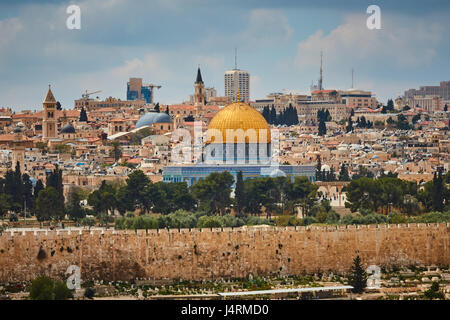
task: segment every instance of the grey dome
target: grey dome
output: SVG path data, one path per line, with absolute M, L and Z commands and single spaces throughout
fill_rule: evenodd
M 75 133 L 75 129 L 70 123 L 66 125 L 61 129 L 61 133 Z
M 163 113 L 149 112 L 140 117 L 136 124 L 135 128 L 139 128 L 145 126 L 150 126 L 154 123 L 171 123 L 172 121 L 170 117 L 170 116 L 165 113 Z

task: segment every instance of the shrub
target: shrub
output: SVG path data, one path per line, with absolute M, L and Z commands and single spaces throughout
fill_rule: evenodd
M 228 214 L 222 217 L 223 226 L 226 227 L 240 227 L 244 225 L 245 225 L 245 221 L 243 219 L 239 218 L 233 216 Z
M 216 216 L 203 216 L 199 218 L 198 222 L 197 227 L 202 228 L 216 228 L 224 226 L 221 220 L 220 217 Z
M 323 209 L 324 210 L 319 210 L 317 213 L 316 218 L 319 223 L 324 223 L 326 221 L 328 213 Z
M 275 220 L 275 224 L 282 227 L 285 226 L 299 226 L 303 225 L 303 220 L 301 219 L 299 219 L 293 216 L 287 215 L 281 215 L 283 216 L 278 216 Z
M 66 283 L 60 280 L 54 282 L 54 286 L 53 290 L 54 294 L 54 300 L 65 300 L 72 296 L 70 291 L 67 286 Z
M 330 224 L 335 224 L 339 222 L 340 218 L 339 214 L 334 211 L 335 210 L 330 210 L 327 215 L 327 217 L 325 221 L 325 223 Z
M 352 224 L 353 218 L 353 216 L 349 214 L 346 215 L 345 215 L 341 218 L 340 222 L 345 225 L 347 225 Z
M 46 276 L 41 276 L 33 280 L 30 290 L 30 299 L 35 300 L 65 300 L 72 296 L 71 295 L 70 291 L 67 286 L 63 281 L 54 281 L 50 278 Z
M 398 224 L 407 223 L 408 219 L 408 217 L 404 215 L 402 215 L 398 213 L 393 213 L 393 214 L 389 216 L 389 219 L 390 223 L 394 224 Z
M 244 219 L 246 225 L 250 226 L 259 225 L 272 225 L 273 223 L 266 219 L 264 219 L 257 217 L 253 216 L 249 216 Z
M 433 282 L 431 286 L 428 290 L 424 292 L 424 297 L 431 300 L 434 299 L 445 299 L 445 297 L 443 293 L 439 290 L 439 283 L 437 282 Z
M 369 209 L 363 208 L 362 207 L 359 211 L 359 212 L 362 216 L 366 216 L 374 213 L 373 212 L 373 211 Z
M 86 218 L 81 219 L 80 222 L 81 225 L 90 227 L 95 225 L 95 220 L 92 218 L 84 217 Z
M 84 297 L 89 299 L 93 299 L 93 298 L 95 294 L 95 290 L 93 288 L 87 287 L 89 288 L 86 288 L 84 293 Z
M 316 218 L 308 216 L 304 218 L 303 219 L 303 223 L 306 227 L 307 226 L 311 224 L 317 223 L 318 222 Z
M 430 212 L 432 213 L 424 214 L 419 216 L 413 217 L 408 218 L 408 222 L 417 223 L 433 223 L 450 222 L 450 212 L 444 212 L 446 213 L 438 212 Z
M 52 279 L 48 277 L 44 276 L 41 276 L 33 280 L 30 290 L 30 298 L 33 300 L 54 300 L 53 286 L 54 284 Z
M 360 224 L 378 224 L 387 223 L 388 221 L 388 217 L 384 215 L 376 214 L 373 213 L 366 216 L 361 219 Z

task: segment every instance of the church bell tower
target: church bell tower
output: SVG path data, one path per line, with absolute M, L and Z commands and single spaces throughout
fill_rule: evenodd
M 195 82 L 194 85 L 194 106 L 197 113 L 199 113 L 199 112 L 205 104 L 205 92 L 204 85 L 201 74 L 200 67 L 198 67 L 197 77 Z
M 43 102 L 43 108 L 44 110 L 42 128 L 43 126 L 43 140 L 46 142 L 51 139 L 57 137 L 57 119 L 56 115 L 57 107 L 56 108 L 57 103 L 51 90 L 50 85 L 46 96 Z

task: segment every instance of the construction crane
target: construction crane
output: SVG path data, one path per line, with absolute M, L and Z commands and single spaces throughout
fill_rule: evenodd
M 153 104 L 154 100 L 154 92 L 153 90 L 154 88 L 159 89 L 163 86 L 159 85 L 151 84 L 147 84 L 143 86 L 146 87 L 150 88 L 151 92 L 150 99 L 150 103 Z
M 83 106 L 87 108 L 88 106 L 87 101 L 89 98 L 89 96 L 94 94 L 102 92 L 102 90 L 92 92 L 88 92 L 88 90 L 85 90 L 85 93 L 82 94 Z
M 88 99 L 90 95 L 102 92 L 101 90 L 92 92 L 88 92 L 88 90 L 86 90 L 85 93 L 82 94 L 82 98 L 84 99 Z

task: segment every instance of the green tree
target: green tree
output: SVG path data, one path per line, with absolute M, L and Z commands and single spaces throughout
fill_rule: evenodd
M 116 191 L 116 196 L 115 196 L 117 201 L 116 208 L 122 216 L 124 216 L 126 212 L 134 209 L 133 202 L 129 195 L 127 186 L 126 185 L 124 186 L 120 186 Z
M 220 213 L 222 216 L 225 212 L 225 208 L 231 204 L 231 197 L 230 199 L 231 188 L 234 182 L 233 176 L 228 172 L 226 171 L 222 173 L 213 172 L 205 178 L 196 183 L 192 188 L 192 193 L 197 200 L 200 208 L 210 214 Z
M 296 177 L 294 181 L 287 192 L 288 199 L 294 203 L 293 208 L 300 206 L 304 215 L 308 215 L 309 211 L 313 206 L 317 199 L 317 192 L 318 186 L 310 182 L 307 177 Z
M 36 215 L 39 221 L 54 219 L 58 220 L 64 217 L 64 208 L 59 205 L 60 197 L 56 189 L 52 186 L 48 186 L 40 192 L 36 201 Z
M 349 285 L 353 286 L 352 292 L 357 293 L 363 293 L 365 288 L 366 288 L 367 282 L 367 274 L 363 268 L 361 262 L 359 255 L 357 255 L 353 262 L 353 265 L 350 271 L 350 273 L 348 278 L 349 282 Z
M 445 198 L 444 199 L 445 187 L 443 179 L 442 174 L 442 173 L 439 169 L 438 173 L 435 173 L 433 179 L 433 185 L 432 202 L 432 206 L 434 211 L 438 211 L 442 212 L 443 211 Z
M 88 120 L 87 114 L 85 109 L 84 108 L 83 106 L 80 112 L 80 116 L 79 121 L 82 122 L 87 122 Z
M 23 174 L 22 177 L 22 195 L 24 206 L 24 211 L 26 208 L 27 212 L 34 212 L 35 206 L 35 202 L 33 194 L 33 187 L 32 183 L 28 174 Z
M 40 179 L 38 180 L 37 181 L 33 191 L 33 195 L 36 200 L 38 196 L 40 191 L 44 189 L 44 185 Z
M 126 181 L 127 185 L 128 195 L 129 196 L 134 208 L 140 208 L 142 211 L 146 207 L 148 202 L 147 193 L 148 192 L 147 187 L 150 183 L 150 181 L 146 175 L 140 170 L 134 170 L 128 177 Z
M 244 186 L 242 170 L 237 173 L 236 185 L 235 190 L 235 198 L 236 206 L 237 216 L 241 216 L 244 205 L 244 196 L 245 198 L 244 191 Z
M 349 133 L 353 131 L 353 123 L 351 118 L 351 116 L 348 120 L 346 128 L 346 132 Z
M 22 210 L 23 206 L 23 195 L 22 188 L 23 190 L 22 179 L 20 169 L 20 164 L 17 162 L 15 169 L 15 171 L 9 170 L 5 173 L 4 188 L 4 192 L 11 197 L 10 198 L 11 210 L 16 213 L 18 213 Z
M 387 110 L 391 111 L 394 110 L 394 103 L 392 99 L 389 99 L 387 103 Z
M 321 159 L 319 154 L 317 161 L 316 170 L 316 181 L 323 181 L 322 169 L 320 168 L 322 168 L 322 164 Z
M 323 136 L 326 135 L 327 131 L 326 125 L 324 121 L 320 121 L 318 127 L 318 134 L 319 136 Z
M 8 210 L 9 212 L 11 206 L 10 201 L 10 196 L 3 193 L 0 193 L 0 214 L 2 221 L 4 218 L 8 213 Z
M 76 188 L 70 191 L 67 207 L 66 205 L 66 211 L 69 217 L 74 220 L 78 221 L 85 217 L 85 213 L 80 203 L 82 199 L 83 200 L 80 194 L 80 189 Z
M 445 297 L 444 293 L 440 291 L 439 284 L 438 282 L 434 281 L 429 289 L 424 292 L 424 296 L 425 298 L 430 300 L 437 299 L 445 299 Z
M 341 165 L 341 169 L 339 175 L 339 180 L 342 181 L 350 181 L 350 179 L 347 167 L 344 163 Z
M 51 172 L 47 178 L 47 184 L 46 182 L 47 187 L 52 187 L 56 190 L 58 194 L 58 198 L 54 205 L 56 207 L 57 205 L 58 209 L 57 212 L 64 212 L 64 202 L 65 202 L 63 186 L 62 169 L 60 169 L 58 165 L 55 165 L 55 169 Z
M 89 194 L 88 199 L 88 204 L 93 207 L 93 210 L 96 215 L 103 216 L 107 216 L 110 210 L 112 213 L 115 209 L 117 204 L 116 199 L 116 191 L 111 184 L 106 183 L 106 181 L 102 181 L 100 188 Z

